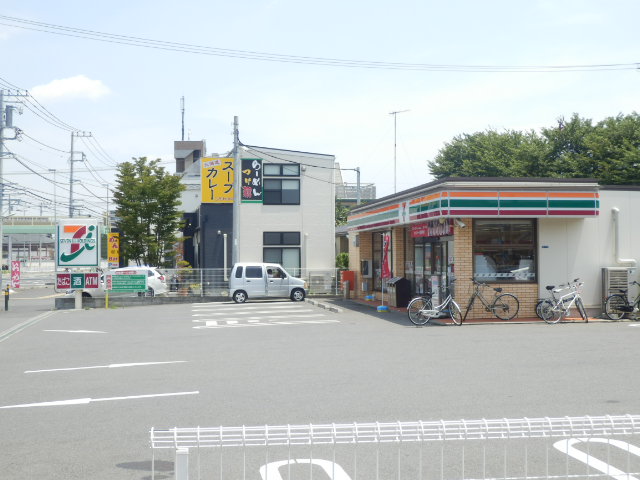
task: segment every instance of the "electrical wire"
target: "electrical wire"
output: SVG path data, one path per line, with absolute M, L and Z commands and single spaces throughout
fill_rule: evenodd
M 21 135 L 43 146 L 55 151 L 60 152 L 67 154 L 69 153 L 68 151 L 59 149 L 50 145 L 44 143 L 34 138 L 27 134 L 23 131 L 21 131 Z
M 374 61 L 288 55 L 247 50 L 230 49 L 150 39 L 126 35 L 121 35 L 40 22 L 0 14 L 1 25 L 59 35 L 116 44 L 203 55 L 250 60 L 337 67 L 392 70 L 436 71 L 443 72 L 513 72 L 528 73 L 537 72 L 542 73 L 578 71 L 627 70 L 638 69 L 639 62 L 572 65 L 527 65 L 523 66 L 507 65 L 471 65 L 410 63 Z

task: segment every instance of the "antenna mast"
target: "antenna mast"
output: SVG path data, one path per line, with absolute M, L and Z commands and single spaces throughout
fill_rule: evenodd
M 180 101 L 181 113 L 182 119 L 182 123 L 181 138 L 183 142 L 184 140 L 184 121 L 185 107 L 184 96 L 182 96 Z

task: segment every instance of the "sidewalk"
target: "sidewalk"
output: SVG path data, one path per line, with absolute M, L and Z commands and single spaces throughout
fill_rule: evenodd
M 495 317 L 466 319 L 462 324 L 546 324 L 543 320 L 535 316 L 533 317 L 517 317 L 511 320 L 500 320 Z M 378 300 L 372 301 L 357 299 L 346 299 L 338 301 L 366 307 L 377 312 L 377 307 L 382 303 Z M 390 311 L 386 312 L 378 312 L 381 315 L 391 315 L 394 317 L 402 316 L 410 326 L 412 324 L 408 318 L 406 307 L 394 307 L 386 305 Z M 433 319 L 428 323 L 443 326 L 447 325 L 456 326 L 449 317 L 437 319 Z M 587 323 L 580 317 L 569 317 L 559 323 Z M 612 320 L 593 317 L 589 317 L 589 322 L 612 322 Z M 633 321 L 635 320 L 624 319 L 618 321 Z
M 54 311 L 54 302 L 57 295 L 52 286 L 44 287 L 21 289 L 11 289 L 8 302 L 8 310 L 5 310 L 5 296 L 0 294 L 0 342 L 18 330 L 23 328 L 41 316 L 52 314 Z

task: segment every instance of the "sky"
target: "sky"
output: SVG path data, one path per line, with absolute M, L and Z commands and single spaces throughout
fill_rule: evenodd
M 20 160 L 4 159 L 3 176 L 24 204 L 13 208 L 14 213 L 32 215 L 51 215 L 55 189 L 58 217 L 68 214 L 70 127 L 93 135 L 75 139 L 75 151 L 85 153 L 86 163 L 75 162 L 75 198 L 83 214 L 94 214 L 106 209 L 107 185 L 113 188 L 117 163 L 136 157 L 160 158 L 169 172 L 174 173 L 173 141 L 181 138 L 180 98 L 185 97 L 185 139 L 206 140 L 208 154 L 227 153 L 232 147 L 233 118 L 238 115 L 241 140 L 244 144 L 334 155 L 343 169 L 361 168 L 361 183 L 375 183 L 379 198 L 431 181 L 427 164 L 456 135 L 487 130 L 539 130 L 575 113 L 594 120 L 637 111 L 640 100 L 640 41 L 636 25 L 640 12 L 638 0 L 485 0 L 454 0 L 447 2 L 427 0 L 301 2 L 290 0 L 187 1 L 180 3 L 156 0 L 98 2 L 25 0 L 0 7 L 0 89 L 25 89 L 54 120 L 31 105 L 13 120 L 23 133 L 21 140 L 6 140 L 5 145 Z M 127 45 L 125 37 L 209 47 L 206 54 Z M 121 36 L 122 41 L 96 42 L 78 33 L 62 36 L 60 26 Z M 25 28 L 23 20 L 58 26 L 50 33 Z M 276 59 L 305 57 L 297 62 L 269 61 L 250 58 L 265 53 Z M 329 65 L 321 59 L 352 60 L 351 67 Z M 589 66 L 620 64 L 625 68 L 601 70 Z M 344 170 L 344 181 L 355 183 L 355 171 Z M 379 62 L 376 68 L 363 68 L 363 62 Z M 463 66 L 434 69 L 415 65 Z M 572 71 L 556 67 L 587 65 Z M 554 67 L 521 71 L 524 66 Z

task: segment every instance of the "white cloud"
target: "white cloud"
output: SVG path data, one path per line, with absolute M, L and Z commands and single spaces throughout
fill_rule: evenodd
M 93 80 L 84 75 L 79 75 L 63 79 L 56 79 L 47 84 L 33 87 L 30 91 L 36 98 L 44 100 L 85 99 L 95 100 L 107 95 L 110 93 L 110 89 L 99 80 Z

